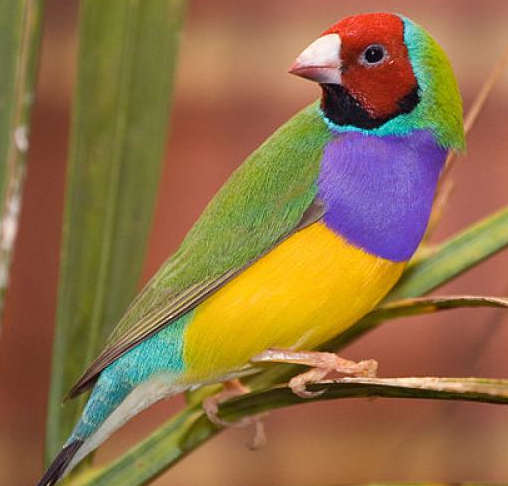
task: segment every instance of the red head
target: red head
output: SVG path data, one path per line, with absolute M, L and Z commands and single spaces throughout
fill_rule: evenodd
M 323 86 L 324 92 L 323 104 L 337 104 L 341 106 L 323 106 L 330 111 L 339 110 L 338 117 L 345 116 L 344 124 L 353 122 L 343 113 L 345 109 L 356 111 L 352 116 L 363 128 L 372 128 L 392 117 L 413 108 L 418 101 L 418 85 L 413 71 L 404 40 L 404 25 L 401 18 L 393 14 L 375 13 L 345 18 L 327 30 L 301 54 L 291 68 L 289 72 L 318 82 Z

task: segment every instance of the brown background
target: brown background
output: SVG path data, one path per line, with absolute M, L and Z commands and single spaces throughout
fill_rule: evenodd
M 170 139 L 143 279 L 147 279 L 180 241 L 207 201 L 241 160 L 279 124 L 318 94 L 315 86 L 284 74 L 294 57 L 329 24 L 348 14 L 380 10 L 402 12 L 428 28 L 448 51 L 457 73 L 467 107 L 508 39 L 508 3 L 500 0 L 403 2 L 399 1 L 235 0 L 191 1 L 182 46 Z M 377 399 L 339 401 L 297 407 L 272 413 L 266 421 L 269 442 L 266 448 L 253 454 L 243 446 L 250 432 L 230 430 L 198 450 L 158 480 L 155 485 L 280 486 L 320 486 L 366 480 L 508 480 L 508 408 L 490 405 Z M 40 474 L 54 316 L 69 115 L 76 49 L 77 1 L 50 0 L 46 15 L 39 85 L 34 115 L 26 188 L 0 353 L 0 485 L 30 485 Z M 495 310 L 469 310 L 389 323 L 346 350 L 350 358 L 374 357 L 380 361 L 381 376 L 432 375 L 506 377 L 508 373 L 506 313 Z M 457 187 L 436 238 L 443 238 L 507 202 L 508 142 L 506 123 L 508 92 L 506 74 L 493 94 L 469 140 L 468 156 L 461 159 L 456 175 Z M 508 258 L 506 251 L 449 285 L 442 292 L 506 295 L 508 291 Z M 181 404 L 181 397 L 152 408 L 115 435 L 98 453 L 98 462 L 108 461 L 151 430 Z

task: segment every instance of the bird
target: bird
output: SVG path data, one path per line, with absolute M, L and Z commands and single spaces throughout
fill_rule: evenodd
M 71 398 L 91 388 L 91 394 L 73 432 L 37 486 L 51 486 L 133 416 L 159 400 L 210 383 L 226 383 L 223 391 L 203 405 L 211 420 L 220 421 L 216 414 L 218 404 L 227 396 L 245 391 L 240 379 L 270 362 L 300 363 L 311 369 L 293 378 L 288 385 L 300 396 L 310 396 L 305 386 L 334 371 L 362 376 L 375 374 L 377 364 L 374 360 L 354 361 L 312 350 L 347 329 L 374 308 L 397 282 L 425 234 L 439 178 L 449 152 L 465 149 L 461 95 L 448 57 L 434 38 L 422 27 L 403 15 L 388 13 L 367 13 L 344 18 L 323 32 L 296 59 L 288 72 L 318 84 L 321 96 L 282 125 L 240 165 L 206 207 L 181 244 L 128 307 L 101 352 L 69 392 Z

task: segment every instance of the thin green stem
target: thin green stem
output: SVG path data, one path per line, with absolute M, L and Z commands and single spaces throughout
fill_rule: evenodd
M 456 400 L 502 404 L 508 404 L 508 380 L 467 379 L 457 378 L 430 378 L 389 378 L 385 379 L 347 378 L 313 384 L 308 389 L 322 394 L 313 398 L 306 399 L 296 396 L 289 388 L 280 386 L 249 394 L 227 401 L 220 406 L 219 417 L 229 421 L 234 421 L 278 408 L 326 400 L 369 397 Z M 111 486 L 128 484 L 132 486 L 139 486 L 148 482 L 220 431 L 217 427 L 210 423 L 199 406 L 193 406 L 187 408 L 169 421 L 148 439 L 136 446 L 114 463 L 104 468 L 93 470 L 76 478 L 72 486 Z
M 40 43 L 43 0 L 0 0 L 0 58 L 2 62 L 0 73 L 0 319 L 2 314 L 4 297 L 8 285 L 9 271 L 18 225 L 18 221 L 22 199 L 22 191 L 26 167 L 25 162 L 29 144 L 29 127 L 31 108 L 33 104 Z

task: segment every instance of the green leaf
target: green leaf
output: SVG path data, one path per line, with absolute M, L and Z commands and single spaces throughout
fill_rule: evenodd
M 498 297 L 472 296 L 463 295 L 465 296 L 455 296 L 433 297 L 413 298 L 394 301 L 380 306 L 370 313 L 370 318 L 377 321 L 381 321 L 401 317 L 423 314 L 432 313 L 443 310 L 448 310 L 456 308 L 473 307 L 487 307 L 508 308 L 508 298 Z
M 10 263 L 17 230 L 19 212 L 21 204 L 23 183 L 25 172 L 25 158 L 28 147 L 28 136 L 31 107 L 33 103 L 40 41 L 43 0 L 0 0 L 0 58 L 1 62 L 0 77 L 0 318 L 2 314 L 4 295 L 7 288 Z
M 204 414 L 201 405 L 188 407 L 181 412 L 173 416 L 165 425 L 160 428 L 147 439 L 134 447 L 117 461 L 99 470 L 90 470 L 75 477 L 72 486 L 116 486 L 125 485 L 134 486 L 145 484 L 158 475 L 166 468 L 175 463 L 197 447 L 213 437 L 220 429 L 211 423 Z
M 330 342 L 322 348 L 335 351 L 342 348 L 362 335 L 378 326 L 383 322 L 390 319 L 415 315 L 431 313 L 458 308 L 477 307 L 487 307 L 508 308 L 508 298 L 476 296 L 447 296 L 443 297 L 430 297 L 403 299 L 389 302 L 381 305 L 350 328 Z
M 453 237 L 438 247 L 428 256 L 419 260 L 408 268 L 398 283 L 385 300 L 390 301 L 398 299 L 421 296 L 444 284 L 482 261 L 508 246 L 508 207 L 505 207 L 492 215 Z
M 494 380 L 470 378 L 425 378 L 345 378 L 317 383 L 307 387 L 312 391 L 320 391 L 324 393 L 316 398 L 304 399 L 297 396 L 288 388 L 281 386 L 231 399 L 220 406 L 219 413 L 220 417 L 229 421 L 234 421 L 273 409 L 317 401 L 345 398 L 372 397 L 459 400 L 503 404 L 508 404 L 508 380 Z M 125 455 L 110 466 L 89 472 L 77 478 L 72 486 L 111 486 L 128 484 L 132 486 L 142 485 L 213 436 L 219 429 L 210 423 L 198 405 L 186 409 L 170 420 L 148 439 L 133 448 Z
M 508 380 L 503 380 L 476 378 L 448 378 L 426 377 L 390 378 L 364 378 L 347 377 L 334 380 L 327 380 L 307 386 L 308 391 L 323 393 L 313 398 L 302 398 L 295 395 L 288 387 L 280 386 L 241 396 L 223 403 L 219 409 L 219 416 L 224 419 L 230 421 L 275 409 L 292 405 L 341 398 L 378 397 L 459 400 L 504 404 L 508 404 Z
M 74 100 L 70 154 L 68 171 L 56 327 L 47 428 L 46 456 L 48 460 L 54 456 L 70 432 L 81 411 L 83 399 L 61 404 L 62 398 L 94 356 L 136 292 L 144 257 L 147 238 L 151 223 L 166 138 L 169 107 L 179 34 L 184 8 L 184 0 L 111 0 L 107 2 L 85 0 L 81 2 L 77 83 Z
M 190 405 L 141 443 L 133 448 L 111 465 L 78 477 L 77 485 L 119 485 L 128 480 L 132 486 L 144 484 L 220 431 L 205 418 L 197 400 L 218 391 L 215 385 L 191 394 Z M 415 289 L 413 279 L 423 277 L 428 283 L 426 289 L 435 288 L 508 245 L 508 210 L 503 210 L 462 232 L 420 259 L 408 270 L 412 273 L 398 292 L 403 297 L 407 289 Z M 362 379 L 346 378 L 333 385 L 312 385 L 311 390 L 329 389 L 322 399 L 367 396 L 434 398 L 508 403 L 508 381 L 473 379 L 419 379 L 410 378 L 400 379 Z M 263 372 L 250 378 L 246 383 L 257 392 L 228 402 L 220 408 L 224 419 L 237 419 L 244 415 L 307 401 L 299 398 L 283 387 L 271 388 L 275 384 L 284 382 L 301 368 L 290 365 L 271 365 Z M 424 311 L 428 302 L 432 302 L 436 310 L 464 306 L 480 305 L 505 307 L 507 299 L 484 297 L 451 297 L 419 300 L 392 302 L 372 313 L 336 339 L 326 345 L 326 349 L 338 349 L 371 328 L 370 320 L 377 313 L 415 310 Z M 430 277 L 424 271 L 430 267 L 434 270 Z M 433 266 L 436 261 L 441 262 L 443 268 Z M 469 243 L 476 250 L 467 252 Z M 458 252 L 462 260 L 455 260 Z M 376 323 L 382 322 L 379 315 Z

